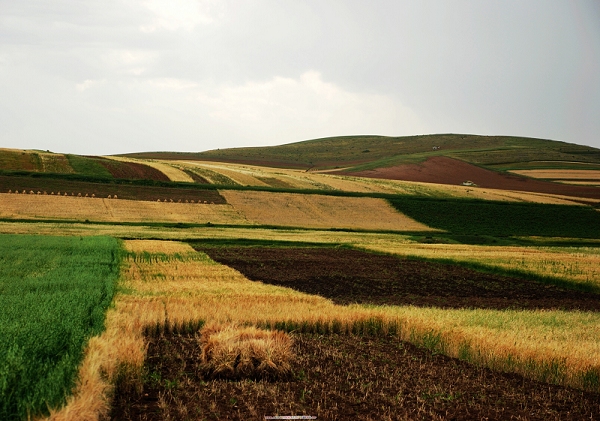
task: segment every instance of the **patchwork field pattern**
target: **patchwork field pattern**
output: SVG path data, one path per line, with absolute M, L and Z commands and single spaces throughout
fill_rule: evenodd
M 193 183 L 194 181 L 190 176 L 183 171 L 169 164 L 151 160 L 145 160 L 141 161 L 129 158 L 120 157 L 114 156 L 106 156 L 104 158 L 122 162 L 127 162 L 141 164 L 151 167 L 159 171 L 168 177 L 169 181 L 180 182 L 188 182 Z
M 244 214 L 248 220 L 258 224 L 319 228 L 346 228 L 372 230 L 424 231 L 432 229 L 396 211 L 384 199 L 368 198 L 358 198 L 282 193 L 231 191 L 221 191 L 221 193 L 232 206 Z
M 65 155 L 39 151 L 11 149 L 0 148 L 0 169 L 11 171 L 26 171 L 56 173 L 73 173 L 74 171 Z

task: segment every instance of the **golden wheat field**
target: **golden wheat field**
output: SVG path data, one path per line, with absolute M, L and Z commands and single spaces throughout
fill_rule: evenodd
M 133 389 L 139 385 L 145 352 L 144 329 L 180 329 L 200 321 L 237 323 L 271 327 L 279 322 L 305 323 L 322 326 L 336 326 L 344 332 L 357 323 L 379 320 L 384 326 L 395 327 L 398 337 L 416 343 L 424 343 L 434 337 L 439 341 L 439 349 L 450 355 L 461 356 L 468 351 L 472 359 L 494 368 L 519 372 L 527 376 L 548 378 L 548 367 L 552 368 L 551 378 L 556 381 L 580 387 L 586 373 L 600 371 L 600 315 L 592 312 L 468 310 L 447 310 L 407 306 L 337 305 L 322 297 L 305 294 L 286 288 L 250 281 L 237 271 L 212 261 L 207 255 L 195 251 L 187 244 L 169 241 L 145 240 L 129 240 L 124 243 L 127 254 L 120 290 L 107 314 L 106 329 L 103 334 L 90 340 L 80 372 L 77 389 L 66 407 L 50 416 L 51 420 L 69 420 L 73 413 L 84 419 L 94 419 L 93 414 L 108 412 L 110 391 L 118 377 Z
M 191 177 L 183 171 L 176 167 L 170 164 L 154 160 L 140 160 L 131 158 L 114 156 L 104 156 L 104 158 L 110 159 L 118 161 L 127 162 L 140 163 L 154 168 L 158 170 L 164 174 L 168 177 L 170 181 L 177 182 L 188 182 L 193 183 L 194 181 Z
M 281 187 L 298 189 L 337 190 L 350 192 L 418 195 L 436 197 L 451 197 L 506 201 L 519 201 L 536 203 L 580 205 L 570 197 L 550 194 L 471 187 L 466 186 L 379 179 L 329 174 L 325 172 L 308 172 L 304 170 L 284 169 L 225 163 L 203 162 L 170 162 L 174 165 L 195 169 L 200 168 L 222 174 L 234 180 L 240 185 Z M 219 185 L 215 179 L 211 181 Z
M 349 228 L 371 230 L 427 231 L 432 229 L 398 212 L 383 199 L 369 198 L 358 198 L 281 193 L 233 191 L 219 191 L 233 207 L 245 215 L 247 219 L 257 224 L 291 226 L 298 226 L 314 228 Z
M 29 219 L 55 219 L 108 222 L 167 222 L 237 224 L 248 224 L 243 216 L 229 205 L 173 203 L 82 197 L 43 195 L 30 195 L 0 194 L 0 218 Z

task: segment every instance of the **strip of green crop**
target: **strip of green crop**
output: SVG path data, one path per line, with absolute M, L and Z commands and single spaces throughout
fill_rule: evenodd
M 107 237 L 65 237 L 0 235 L 0 346 L 0 420 L 22 420 L 32 416 L 45 414 L 48 409 L 62 405 L 75 383 L 78 366 L 81 361 L 87 340 L 104 329 L 105 312 L 112 299 L 120 267 L 121 254 L 118 240 Z
M 499 202 L 453 199 L 431 199 L 403 197 L 389 200 L 392 205 L 401 212 L 416 220 L 429 226 L 447 231 L 453 234 L 466 235 L 486 235 L 502 237 L 515 236 L 537 236 L 583 238 L 600 238 L 600 212 L 586 206 L 555 205 L 547 204 Z
M 66 156 L 70 164 L 74 170 L 76 174 L 95 177 L 108 178 L 113 178 L 110 172 L 98 162 L 98 159 L 78 155 L 68 154 Z

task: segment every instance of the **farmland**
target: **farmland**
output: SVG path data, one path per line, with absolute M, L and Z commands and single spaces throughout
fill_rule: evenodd
M 104 312 L 111 302 L 120 267 L 118 242 L 112 238 L 102 237 L 56 237 L 12 236 L 2 235 L 1 239 L 0 268 L 0 303 L 2 310 L 0 317 L 0 415 L 3 420 L 19 420 L 30 414 L 44 413 L 50 408 L 60 407 L 66 401 L 67 393 L 75 386 L 78 366 L 82 358 L 87 337 L 101 333 L 104 326 Z
M 372 417 L 384 418 L 386 412 L 419 411 L 427 418 L 435 417 L 436 411 L 448 404 L 489 415 L 496 413 L 499 418 L 513 411 L 525 411 L 523 403 L 528 402 L 530 414 L 551 417 L 547 405 L 563 405 L 563 416 L 574 404 L 582 413 L 597 414 L 596 395 L 545 386 L 479 369 L 469 368 L 462 384 L 448 382 L 448 388 L 435 386 L 441 379 L 428 370 L 422 374 L 428 379 L 412 390 L 413 383 L 388 384 L 383 378 L 375 381 L 373 387 L 381 381 L 384 392 L 376 409 L 368 403 L 375 389 L 354 389 L 347 376 L 369 376 L 369 372 L 361 369 L 362 364 L 350 365 L 349 360 L 359 361 L 375 349 L 381 352 L 375 360 L 370 358 L 363 363 L 401 368 L 403 364 L 393 356 L 399 349 L 408 361 L 420 360 L 420 371 L 443 367 L 446 376 L 450 367 L 468 368 L 453 360 L 443 360 L 436 364 L 422 364 L 440 358 L 380 333 L 371 338 L 349 341 L 352 336 L 335 336 L 347 331 L 355 333 L 395 329 L 397 335 L 439 352 L 467 352 L 466 343 L 484 347 L 470 353 L 472 361 L 482 359 L 498 368 L 505 364 L 534 377 L 561 382 L 581 381 L 576 372 L 582 369 L 586 372 L 595 364 L 597 349 L 597 313 L 553 310 L 536 311 L 454 310 L 408 307 L 385 307 L 337 305 L 321 297 L 249 280 L 239 273 L 185 247 L 167 242 L 127 242 L 129 267 L 122 309 L 136 321 L 131 326 L 147 325 L 150 347 L 146 358 L 148 374 L 143 384 L 143 394 L 133 396 L 125 390 L 118 395 L 113 415 L 117 419 L 139 419 L 135 416 L 154 413 L 158 418 L 208 415 L 227 410 L 227 416 L 259 418 L 268 411 L 292 407 L 300 412 L 317 413 L 321 419 L 334 419 L 352 408 Z M 195 374 L 194 337 L 184 332 L 197 326 L 199 320 L 241 320 L 304 332 L 297 339 L 300 347 L 295 364 L 299 379 L 275 383 L 204 380 L 199 385 Z M 333 373 L 343 360 L 349 364 L 341 366 L 346 375 L 337 382 L 322 383 L 324 373 Z M 565 353 L 575 339 L 581 348 L 577 353 Z M 359 406 L 339 404 L 348 398 L 348 392 Z M 319 349 L 319 359 L 309 359 L 313 349 Z M 558 363 L 556 369 L 548 371 L 545 367 L 552 362 Z M 482 395 L 479 380 L 489 383 Z M 441 398 L 456 393 L 457 402 Z M 395 398 L 401 390 L 405 395 L 400 404 Z M 422 402 L 423 393 L 431 393 L 431 399 Z M 415 378 L 404 374 L 400 382 Z M 502 404 L 498 405 L 492 396 L 500 397 Z M 309 336 L 318 332 L 332 336 Z
M 594 184 L 600 161 L 594 148 L 544 140 L 493 136 L 439 135 L 392 138 L 374 136 L 322 139 L 271 148 L 245 148 L 198 154 L 165 153 L 98 157 L 0 149 L 0 234 L 3 264 L 0 270 L 0 299 L 23 304 L 31 316 L 30 299 L 44 303 L 34 307 L 49 316 L 22 317 L 18 323 L 1 322 L 3 327 L 32 333 L 14 339 L 32 347 L 42 361 L 25 362 L 22 345 L 0 349 L 0 383 L 3 393 L 28 369 L 43 377 L 42 365 L 64 369 L 54 391 L 44 379 L 22 382 L 24 389 L 11 397 L 1 419 L 44 418 L 49 420 L 144 419 L 262 419 L 264 415 L 318 414 L 319 419 L 509 419 L 580 419 L 600 417 L 600 195 Z M 234 368 L 245 367 L 232 378 L 223 378 L 207 369 L 207 336 L 201 328 L 215 324 L 228 329 L 281 330 L 292 339 L 290 368 L 277 375 L 252 359 L 252 372 L 242 354 L 230 357 Z M 46 390 L 49 395 L 40 399 L 36 387 Z

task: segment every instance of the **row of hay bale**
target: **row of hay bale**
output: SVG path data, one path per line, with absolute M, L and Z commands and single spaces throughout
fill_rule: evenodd
M 156 202 L 173 203 L 187 203 L 210 204 L 214 204 L 214 202 L 210 202 L 198 200 L 196 203 L 196 201 L 192 199 L 192 200 L 185 199 L 185 200 L 180 199 L 176 202 L 172 199 L 167 199 L 161 200 L 160 198 L 156 200 L 158 201 Z
M 8 193 L 22 194 L 39 195 L 50 195 L 65 196 L 69 196 L 68 192 L 61 193 L 60 191 L 55 194 L 55 192 L 48 193 L 47 191 L 39 191 L 35 192 L 31 189 L 28 193 L 26 190 L 22 190 L 20 193 L 18 189 L 13 192 L 12 190 L 8 190 Z M 81 193 L 74 194 L 72 191 L 71 196 L 76 197 L 87 197 L 96 198 L 95 194 L 92 193 L 91 195 L 87 193 L 83 194 Z M 114 198 L 117 198 L 117 195 L 114 195 Z M 107 198 L 111 198 L 110 194 Z
M 55 192 L 48 193 L 47 191 L 36 191 L 30 190 L 28 193 L 26 189 L 21 192 L 18 189 L 13 192 L 11 188 L 7 193 L 24 194 L 50 195 L 65 196 L 69 196 L 68 192 L 61 193 L 60 191 L 55 194 Z M 185 199 L 186 200 L 179 199 L 176 203 L 187 203 L 210 204 L 214 204 L 214 202 L 210 202 L 198 200 L 198 201 Z M 92 193 L 91 195 L 87 193 L 84 194 L 80 193 L 76 194 L 72 192 L 70 196 L 77 197 L 85 197 L 96 198 L 96 195 Z M 175 203 L 173 199 L 166 199 L 162 200 L 159 198 L 156 202 Z M 118 195 L 108 195 L 107 198 L 110 199 L 118 199 Z

